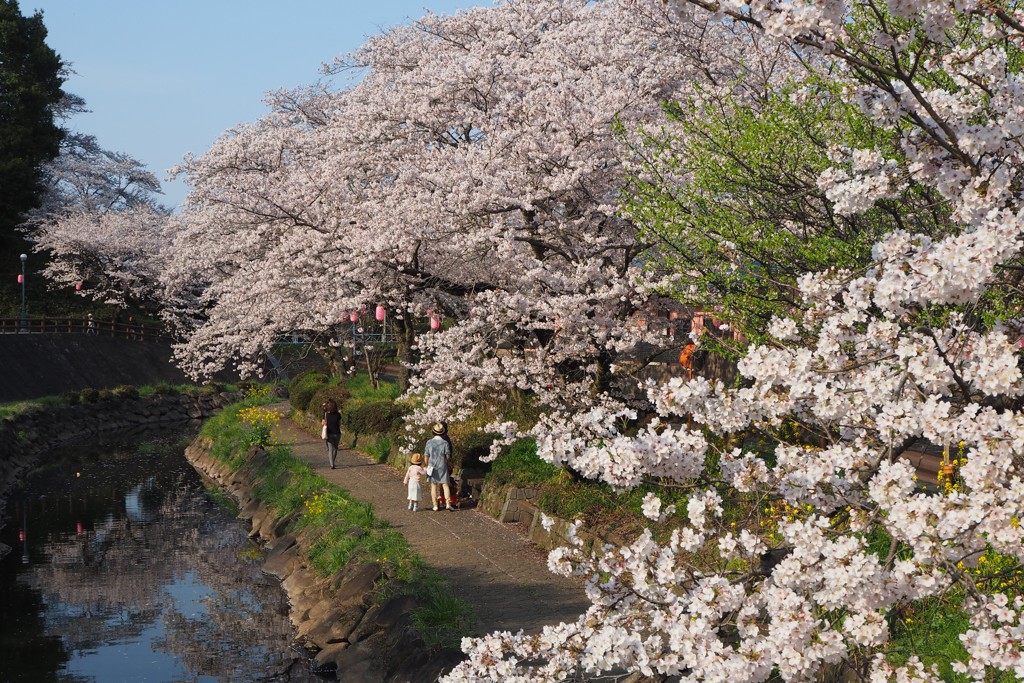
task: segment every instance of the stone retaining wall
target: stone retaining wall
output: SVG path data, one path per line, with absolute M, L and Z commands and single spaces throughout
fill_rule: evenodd
M 336 672 L 347 683 L 430 683 L 461 659 L 461 652 L 428 647 L 412 627 L 411 616 L 417 604 L 417 596 L 399 594 L 389 599 L 379 597 L 391 580 L 378 564 L 356 557 L 332 577 L 320 577 L 309 565 L 307 559 L 314 539 L 304 532 L 292 533 L 288 529 L 295 516 L 280 517 L 268 506 L 256 498 L 253 492 L 258 480 L 258 468 L 269 456 L 257 447 L 248 451 L 246 464 L 233 474 L 228 465 L 214 460 L 209 453 L 211 442 L 200 436 L 187 448 L 186 455 L 194 467 L 219 485 L 238 501 L 241 518 L 251 522 L 251 537 L 263 544 L 266 551 L 264 571 L 280 579 L 291 604 L 291 619 L 301 640 L 315 655 L 311 666 L 316 673 Z M 355 527 L 348 533 L 363 534 L 365 530 Z

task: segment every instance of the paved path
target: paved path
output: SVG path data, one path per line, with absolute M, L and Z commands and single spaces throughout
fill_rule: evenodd
M 575 620 L 588 606 L 581 587 L 567 579 L 551 574 L 546 567 L 546 555 L 513 528 L 473 509 L 435 512 L 429 509 L 429 485 L 423 485 L 428 510 L 413 513 L 407 509 L 406 487 L 402 483 L 403 474 L 356 451 L 341 450 L 336 461 L 337 469 L 329 469 L 324 442 L 285 417 L 274 431 L 275 440 L 290 446 L 297 458 L 306 462 L 329 481 L 347 490 L 355 497 L 373 504 L 375 513 L 406 537 L 418 555 L 450 581 L 457 595 L 473 606 L 479 619 L 479 631 L 483 633 L 499 630 L 538 632 L 544 624 Z M 275 409 L 286 415 L 288 406 L 280 403 Z

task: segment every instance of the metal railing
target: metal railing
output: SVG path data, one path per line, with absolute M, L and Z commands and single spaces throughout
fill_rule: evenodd
M 170 337 L 161 326 L 130 322 L 116 322 L 83 318 L 30 318 L 23 322 L 17 318 L 0 318 L 0 334 L 81 334 L 121 338 L 142 341 L 171 341 Z

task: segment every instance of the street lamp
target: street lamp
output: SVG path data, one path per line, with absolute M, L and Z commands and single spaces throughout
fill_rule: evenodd
M 26 262 L 28 257 L 27 254 L 21 253 L 20 258 L 22 267 L 22 271 L 19 279 L 21 286 L 21 331 L 26 333 L 27 329 L 26 293 Z

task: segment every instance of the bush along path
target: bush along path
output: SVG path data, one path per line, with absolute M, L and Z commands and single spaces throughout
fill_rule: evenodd
M 429 486 L 424 484 L 420 512 L 413 512 L 407 509 L 406 487 L 401 483 L 403 474 L 356 451 L 340 449 L 334 470 L 329 469 L 324 442 L 287 418 L 289 404 L 269 406 L 283 417 L 273 431 L 274 441 L 288 447 L 296 458 L 308 464 L 317 474 L 351 493 L 354 498 L 371 503 L 375 514 L 404 536 L 418 556 L 447 580 L 456 595 L 474 608 L 477 618 L 476 635 L 499 630 L 539 633 L 543 625 L 574 620 L 589 606 L 581 586 L 548 572 L 545 554 L 511 527 L 475 510 L 432 511 L 429 499 Z

